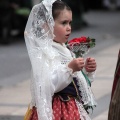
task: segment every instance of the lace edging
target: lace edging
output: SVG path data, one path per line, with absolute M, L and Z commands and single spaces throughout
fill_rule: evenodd
M 82 104 L 80 103 L 75 99 L 76 105 L 77 105 L 80 116 L 80 119 L 83 120 L 91 120 L 91 119 L 85 110 Z

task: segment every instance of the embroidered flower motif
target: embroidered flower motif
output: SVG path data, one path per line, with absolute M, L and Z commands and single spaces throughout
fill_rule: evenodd
M 95 39 L 93 38 L 83 36 L 79 38 L 75 38 L 71 40 L 67 43 L 67 47 L 73 52 L 75 53 L 76 57 L 76 58 L 81 56 L 81 57 L 88 53 L 89 49 L 95 47 Z

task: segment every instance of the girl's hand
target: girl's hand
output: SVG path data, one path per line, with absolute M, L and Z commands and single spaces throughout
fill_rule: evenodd
M 68 65 L 68 67 L 72 69 L 73 71 L 73 73 L 77 71 L 79 71 L 83 69 L 84 65 L 84 59 L 82 58 L 75 58 L 77 59 L 73 59 Z
M 94 72 L 95 71 L 97 66 L 96 63 L 95 59 L 93 58 L 87 58 L 85 64 L 85 68 L 87 72 Z

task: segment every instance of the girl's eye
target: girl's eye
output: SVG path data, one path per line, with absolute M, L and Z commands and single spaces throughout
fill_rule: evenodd
M 67 24 L 71 25 L 72 22 L 70 21 L 71 22 L 65 21 L 62 22 L 63 25 L 67 25 Z
M 68 23 L 65 21 L 61 23 L 64 25 L 66 25 Z
M 73 22 L 69 22 L 69 25 L 73 24 L 71 23 Z

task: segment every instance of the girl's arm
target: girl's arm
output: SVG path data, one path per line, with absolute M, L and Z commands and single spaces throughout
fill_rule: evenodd
M 73 77 L 77 76 L 76 75 L 76 72 L 82 70 L 84 66 L 84 59 L 82 58 L 78 58 L 74 59 L 66 65 L 64 65 L 60 64 L 58 68 L 59 69 L 54 70 L 54 72 L 52 74 L 52 84 L 55 85 L 51 87 L 54 88 L 55 93 L 56 92 L 60 91 L 69 85 L 73 79 Z
M 57 68 L 60 68 L 55 70 L 54 71 L 52 74 L 52 83 L 54 86 L 53 85 L 54 91 L 55 93 L 61 91 L 62 90 L 70 84 L 73 79 L 74 76 L 75 78 L 76 74 L 75 72 L 74 74 L 72 69 L 67 66 L 69 65 L 61 65 Z
M 86 75 L 87 75 L 91 82 L 94 80 L 95 74 L 95 73 L 97 66 L 96 62 L 94 58 L 87 58 L 85 64 L 85 66 L 83 70 Z
M 87 72 L 85 68 L 83 68 L 83 72 L 86 74 L 90 81 L 91 82 L 95 81 L 94 80 L 96 71 L 92 72 Z

